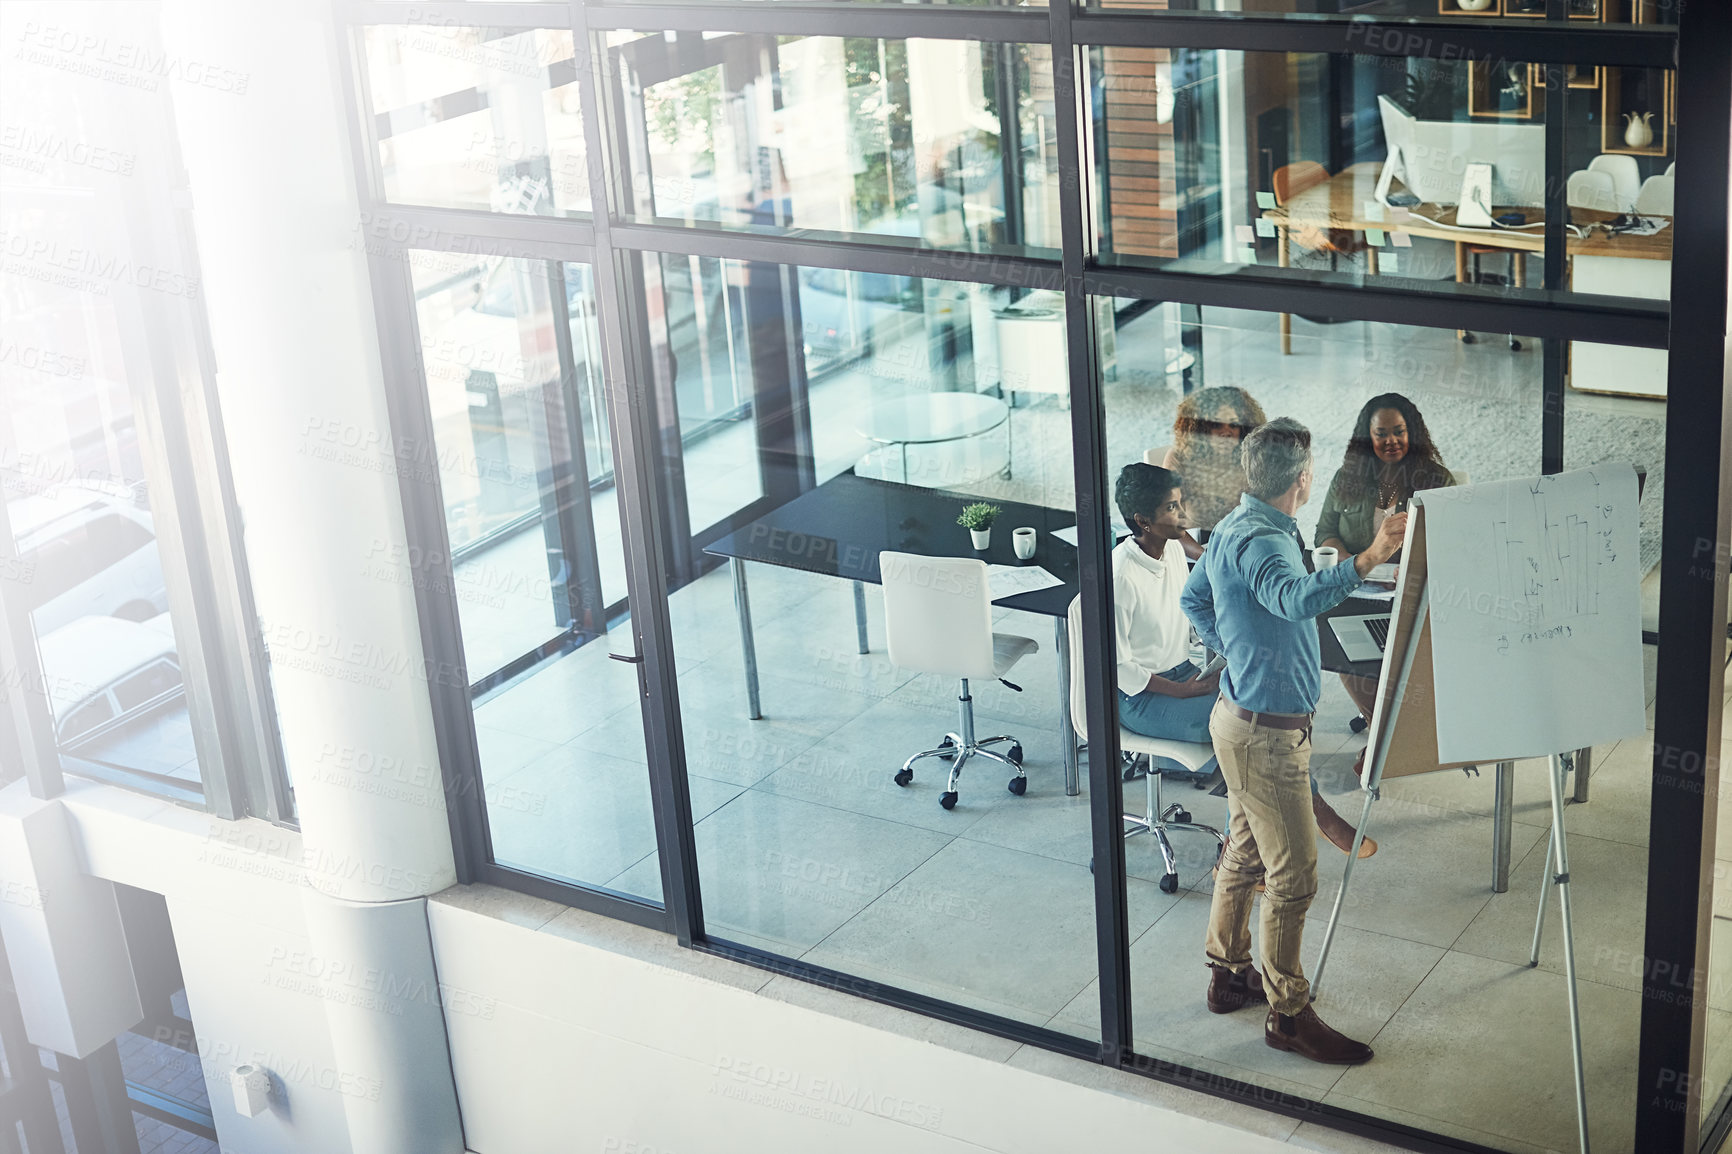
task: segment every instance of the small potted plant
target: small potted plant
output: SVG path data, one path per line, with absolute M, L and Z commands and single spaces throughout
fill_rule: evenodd
M 977 550 L 985 550 L 990 546 L 990 528 L 1002 511 L 999 506 L 982 502 L 965 505 L 956 522 L 970 531 L 973 547 Z

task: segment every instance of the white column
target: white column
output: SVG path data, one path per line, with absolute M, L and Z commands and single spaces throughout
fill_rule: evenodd
M 360 221 L 349 118 L 344 106 L 334 5 L 327 0 L 295 0 L 266 9 L 219 0 L 163 0 L 162 38 L 168 57 L 188 62 L 170 86 L 187 175 L 219 386 L 254 590 L 272 662 L 272 688 L 299 813 L 310 889 L 304 899 L 311 955 L 345 976 L 358 995 L 321 998 L 338 1069 L 376 1076 L 377 1094 L 351 1095 L 343 1103 L 355 1154 L 457 1154 L 462 1140 L 422 898 L 456 882 L 396 470 L 437 467 L 428 455 L 394 453 Z

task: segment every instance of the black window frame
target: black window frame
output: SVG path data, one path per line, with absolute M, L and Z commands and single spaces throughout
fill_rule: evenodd
M 1676 223 L 1671 302 L 1564 293 L 1563 197 L 1564 117 L 1547 118 L 1548 226 L 1544 281 L 1519 298 L 1330 283 L 1281 270 L 1196 273 L 1099 255 L 1087 183 L 1095 178 L 1081 86 L 1091 48 L 1117 46 L 1309 52 L 1455 60 L 1502 57 L 1545 65 L 1548 84 L 1562 86 L 1565 63 L 1677 68 L 1680 203 L 1724 206 L 1732 100 L 1732 7 L 1681 4 L 1676 25 L 1584 25 L 1566 20 L 1566 0 L 1547 0 L 1546 19 L 1521 22 L 1104 11 L 1054 1 L 1047 10 L 892 3 L 585 3 L 351 0 L 341 6 L 361 208 L 384 234 L 427 229 L 445 244 L 501 242 L 544 256 L 549 239 L 586 251 L 596 273 L 603 356 L 610 381 L 647 380 L 647 324 L 638 294 L 642 253 L 668 253 L 1064 291 L 1078 510 L 1106 506 L 1105 424 L 1092 298 L 1101 295 L 1446 328 L 1525 333 L 1542 340 L 1542 471 L 1564 468 L 1565 354 L 1573 339 L 1669 350 L 1661 630 L 1645 639 L 1661 650 L 1637 1101 L 1599 1106 L 1635 1110 L 1638 1148 L 1696 1154 L 1732 1129 L 1727 1099 L 1699 1126 L 1690 1087 L 1702 1071 L 1707 957 L 1704 855 L 1714 836 L 1714 758 L 1719 748 L 1728 528 L 1728 445 L 1721 441 L 1728 222 L 1719 211 L 1681 212 Z M 1058 257 L 935 250 L 910 243 L 629 221 L 621 122 L 608 79 L 607 31 L 938 38 L 1047 44 L 1053 57 L 1063 247 Z M 684 945 L 973 1028 L 1419 1150 L 1478 1150 L 1470 1143 L 1135 1054 L 1131 1041 L 1129 949 L 1110 656 L 1101 624 L 1110 610 L 1110 546 L 1099 518 L 1082 516 L 1079 545 L 1089 731 L 1102 735 L 1090 760 L 1101 1019 L 1100 1041 L 1072 1037 L 714 938 L 704 928 L 664 579 L 684 563 L 667 521 L 669 485 L 654 456 L 648 389 L 617 388 L 610 422 L 628 521 L 628 575 L 646 706 L 651 781 L 666 900 L 657 908 L 495 866 L 483 850 L 468 701 L 446 687 L 432 686 L 461 881 L 485 881 L 672 932 Z M 516 217 L 385 204 L 358 73 L 361 25 L 420 23 L 496 28 L 570 27 L 589 68 L 583 109 L 593 214 L 589 217 Z M 394 435 L 419 432 L 407 401 L 421 381 L 413 349 L 400 340 L 415 320 L 402 271 L 369 248 Z M 428 657 L 461 657 L 454 607 L 426 593 L 442 584 L 415 580 Z M 436 497 L 403 485 L 411 553 L 438 558 L 444 530 Z M 1692 775 L 1666 774 L 1665 761 L 1685 753 L 1709 768 Z M 1721 542 L 1703 579 L 1700 542 Z

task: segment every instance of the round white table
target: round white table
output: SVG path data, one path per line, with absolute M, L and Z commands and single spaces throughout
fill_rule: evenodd
M 927 479 L 913 480 L 928 472 L 939 474 L 934 479 L 942 486 L 998 472 L 1010 474 L 1010 407 L 1003 401 L 983 394 L 960 392 L 918 393 L 870 404 L 855 427 L 861 435 L 885 448 L 868 453 L 856 467 L 856 473 L 896 480 L 894 465 L 887 458 L 894 448 L 900 465 L 899 478 L 903 483 L 927 483 Z M 965 450 L 958 454 L 928 454 L 920 460 L 921 468 L 910 469 L 910 446 L 968 443 L 1003 426 L 1006 432 L 1002 462 L 993 454 Z

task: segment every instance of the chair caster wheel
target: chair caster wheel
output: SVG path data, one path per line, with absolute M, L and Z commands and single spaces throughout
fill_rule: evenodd
M 1350 731 L 1355 734 L 1363 732 L 1368 728 L 1368 721 L 1362 714 L 1353 718 L 1350 722 Z
M 1092 875 L 1095 871 L 1095 862 L 1092 856 L 1088 864 L 1089 871 Z
M 1011 794 L 1018 796 L 1022 796 L 1026 793 L 1027 781 L 1025 777 L 1018 776 L 1009 780 L 1007 788 Z
M 940 742 L 940 748 L 945 749 L 950 751 L 938 755 L 942 760 L 949 761 L 953 760 L 955 756 L 955 742 L 947 736 Z
M 1020 766 L 1023 760 L 1024 754 L 1023 748 L 1019 742 L 1013 744 L 1007 752 L 1007 757 L 1013 762 Z
M 911 769 L 907 768 L 903 768 L 896 773 L 893 778 L 894 782 L 900 787 L 906 787 L 913 779 L 913 774 Z
M 1192 821 L 1192 817 L 1189 812 L 1181 809 L 1176 812 L 1172 820 L 1181 824 L 1187 824 Z
M 1512 338 L 1509 342 L 1509 347 L 1511 351 L 1522 351 L 1523 347 L 1522 343 L 1516 339 Z
M 1468 344 L 1473 344 L 1477 343 L 1477 338 L 1472 332 L 1464 332 L 1460 338 L 1461 343 Z
M 940 794 L 939 803 L 942 808 L 948 811 L 954 808 L 958 799 L 958 794 L 953 791 L 947 791 Z
M 1168 873 L 1161 878 L 1158 883 L 1160 890 L 1164 893 L 1170 894 L 1176 892 L 1178 885 L 1178 879 L 1176 873 Z

